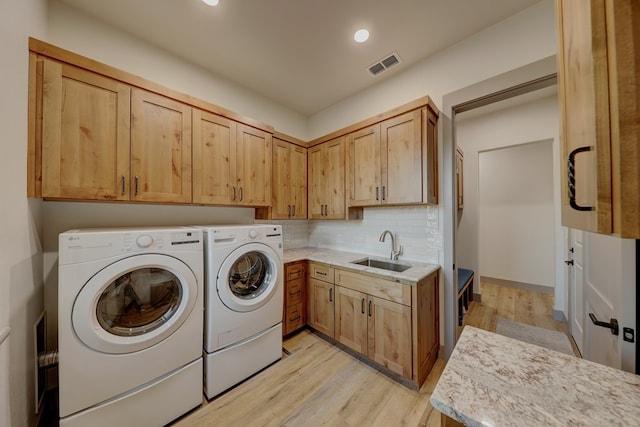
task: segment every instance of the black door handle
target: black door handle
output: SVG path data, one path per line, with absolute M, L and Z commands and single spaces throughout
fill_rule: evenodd
M 611 329 L 611 333 L 616 336 L 619 335 L 619 325 L 618 320 L 614 318 L 610 319 L 610 322 L 608 323 L 601 321 L 598 320 L 596 316 L 592 313 L 589 313 L 589 316 L 592 322 L 597 326 L 603 327 Z
M 564 260 L 565 264 L 573 266 L 574 264 L 574 260 L 565 260 L 565 262 Z

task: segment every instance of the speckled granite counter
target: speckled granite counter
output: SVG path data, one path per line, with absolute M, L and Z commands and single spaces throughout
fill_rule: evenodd
M 398 272 L 352 264 L 351 262 L 367 257 L 388 261 L 389 260 L 381 257 L 375 257 L 364 254 L 317 248 L 301 248 L 299 249 L 288 249 L 284 251 L 284 263 L 302 260 L 306 260 L 328 264 L 337 267 L 388 278 L 400 283 L 411 284 L 419 281 L 425 277 L 438 270 L 440 266 L 436 264 L 432 264 L 401 260 L 397 261 L 398 264 L 410 265 L 410 268 L 402 272 Z
M 640 426 L 640 376 L 618 370 L 472 327 L 466 325 L 431 397 L 431 403 L 437 410 L 467 426 L 618 426 Z

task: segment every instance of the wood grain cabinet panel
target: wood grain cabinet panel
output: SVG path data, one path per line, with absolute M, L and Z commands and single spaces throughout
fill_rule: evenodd
M 271 207 L 256 211 L 256 219 L 307 219 L 307 149 L 273 136 L 272 187 Z
M 411 312 L 411 307 L 385 300 L 380 298 L 368 296 L 368 357 L 377 363 L 406 378 L 412 378 Z
M 333 338 L 335 333 L 334 325 L 335 319 L 334 309 L 335 301 L 334 269 L 328 266 L 310 262 L 308 266 L 307 290 L 308 324 L 313 328 L 331 338 Z
M 438 202 L 437 191 L 437 116 L 426 107 L 408 112 L 354 132 L 348 135 L 348 171 L 347 175 L 349 206 L 403 205 Z
M 131 111 L 131 172 L 132 178 L 131 199 L 136 201 L 189 203 L 192 199 L 191 176 L 192 110 L 190 106 L 150 92 L 134 88 L 132 92 Z
M 310 219 L 343 219 L 347 218 L 345 191 L 345 137 L 343 136 L 308 149 L 308 177 L 309 181 L 308 188 L 308 214 Z
M 284 287 L 284 304 L 283 335 L 289 334 L 303 327 L 307 322 L 307 307 L 306 274 L 306 261 L 300 261 L 285 264 L 284 268 L 285 272 Z
M 130 106 L 131 88 L 119 82 L 64 64 L 43 58 L 37 66 L 40 71 L 40 98 L 36 101 L 41 111 L 40 133 L 36 136 L 41 152 L 30 164 L 37 177 L 29 195 L 50 198 L 92 200 L 129 200 L 130 164 Z
M 367 294 L 340 286 L 336 286 L 335 311 L 335 339 L 353 350 L 366 356 L 368 343 L 367 338 Z
M 636 60 L 640 55 L 640 3 L 634 0 L 556 0 L 558 47 L 558 85 L 561 120 L 562 172 L 562 224 L 571 228 L 632 238 L 640 238 L 640 111 L 640 63 Z
M 193 155 L 193 199 L 195 203 L 218 205 L 265 206 L 271 202 L 271 134 L 250 127 L 220 116 L 196 109 L 194 109 Z

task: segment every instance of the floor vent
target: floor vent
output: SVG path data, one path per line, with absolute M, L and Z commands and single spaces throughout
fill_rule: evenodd
M 395 51 L 389 55 L 368 67 L 368 71 L 374 76 L 379 74 L 400 63 L 401 61 L 399 56 Z

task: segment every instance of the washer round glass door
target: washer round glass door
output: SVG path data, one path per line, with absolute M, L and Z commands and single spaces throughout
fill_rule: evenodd
M 109 265 L 92 277 L 80 291 L 73 306 L 72 315 L 72 323 L 78 337 L 88 346 L 96 350 L 107 353 L 128 353 L 141 350 L 156 344 L 168 337 L 179 328 L 190 315 L 197 299 L 197 280 L 191 270 L 182 262 L 170 256 L 154 254 L 145 254 L 126 258 Z
M 224 305 L 234 311 L 245 312 L 256 310 L 265 304 L 275 295 L 277 290 L 282 287 L 277 285 L 282 281 L 280 270 L 281 261 L 277 253 L 270 247 L 264 244 L 256 243 L 250 243 L 235 249 L 225 260 L 222 264 L 217 279 L 217 292 Z

